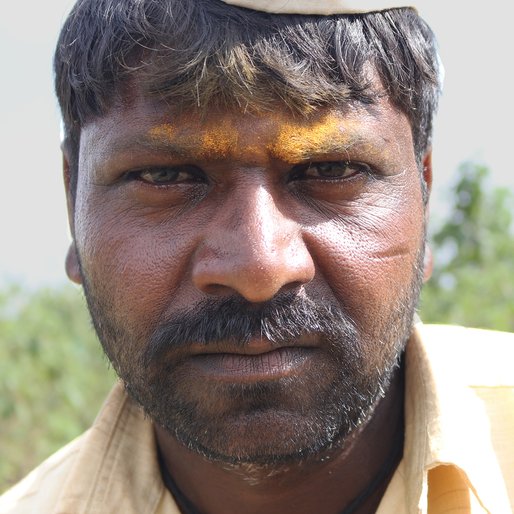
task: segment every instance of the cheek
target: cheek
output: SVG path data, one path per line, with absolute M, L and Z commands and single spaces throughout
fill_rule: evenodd
M 316 226 L 309 234 L 309 245 L 317 261 L 321 273 L 337 298 L 365 325 L 367 320 L 382 315 L 386 308 L 391 308 L 397 299 L 401 298 L 412 285 L 413 276 L 424 234 L 424 221 L 420 195 L 414 195 L 409 201 L 404 194 L 401 198 L 378 196 L 371 197 L 355 206 L 344 215 Z
M 183 224 L 161 218 L 157 223 L 148 212 L 143 213 L 130 209 L 117 208 L 114 202 L 97 202 L 89 200 L 85 197 L 82 210 L 77 217 L 76 231 L 77 245 L 84 273 L 94 294 L 104 305 L 108 302 L 109 311 L 128 324 L 139 329 L 153 326 L 162 319 L 163 313 L 169 307 L 170 299 L 185 297 L 183 289 L 187 287 L 185 278 L 188 274 L 188 263 L 194 247 L 194 230 L 186 230 Z

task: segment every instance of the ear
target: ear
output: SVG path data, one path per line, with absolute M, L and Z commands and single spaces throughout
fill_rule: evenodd
M 80 270 L 78 255 L 74 241 L 72 241 L 68 250 L 65 261 L 65 267 L 66 273 L 69 279 L 76 284 L 81 285 L 82 283 L 82 276 Z
M 432 187 L 432 151 L 433 150 L 429 149 L 424 156 L 422 165 L 423 163 L 422 179 L 426 185 L 427 197 L 427 204 L 428 202 L 428 197 L 430 194 Z
M 63 158 L 63 177 L 65 189 L 67 205 L 69 227 L 72 240 L 65 259 L 65 268 L 67 275 L 72 282 L 80 285 L 82 281 L 78 256 L 75 241 L 75 232 L 74 221 L 75 203 L 71 185 L 70 161 L 64 142 L 62 146 Z
M 430 247 L 428 243 L 425 243 L 425 249 L 423 267 L 423 283 L 426 283 L 430 278 L 432 274 L 433 268 L 433 255 Z
M 429 148 L 423 159 L 423 164 L 422 179 L 424 182 L 426 194 L 425 201 L 425 222 L 428 223 L 429 213 L 429 198 L 432 187 L 432 152 Z M 433 254 L 427 241 L 425 245 L 423 282 L 427 282 L 431 276 L 433 268 Z
M 63 179 L 65 191 L 67 206 L 68 220 L 70 231 L 72 238 L 74 238 L 74 196 L 72 191 L 71 180 L 70 162 L 69 153 L 66 147 L 66 143 L 63 142 L 61 145 L 62 157 L 62 163 Z

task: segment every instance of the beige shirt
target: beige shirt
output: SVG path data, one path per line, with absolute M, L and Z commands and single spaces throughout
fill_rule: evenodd
M 416 327 L 407 347 L 405 416 L 406 420 L 404 456 L 390 483 L 377 514 L 424 514 L 511 513 L 514 500 L 514 336 L 505 333 L 441 326 L 420 326 Z M 91 429 L 51 457 L 0 498 L 0 513 L 77 514 L 110 513 L 137 514 L 180 514 L 173 498 L 162 482 L 156 455 L 156 446 L 152 424 L 118 384 L 110 394 Z

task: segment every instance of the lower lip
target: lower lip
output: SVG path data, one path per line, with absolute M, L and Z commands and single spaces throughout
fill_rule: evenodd
M 296 374 L 306 365 L 313 352 L 313 348 L 299 348 L 287 347 L 255 355 L 226 353 L 201 354 L 194 357 L 191 362 L 200 373 L 210 378 L 228 381 L 253 381 L 272 380 Z

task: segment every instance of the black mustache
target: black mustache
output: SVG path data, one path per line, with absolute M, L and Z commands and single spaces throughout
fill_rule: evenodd
M 343 340 L 356 342 L 357 332 L 351 317 L 341 307 L 322 300 L 316 301 L 305 296 L 294 293 L 284 293 L 263 304 L 252 304 L 239 297 L 229 297 L 222 299 L 208 299 L 199 303 L 192 309 L 178 313 L 172 318 L 160 324 L 151 337 L 143 358 L 146 365 L 159 358 L 171 349 L 185 348 L 194 343 L 208 346 L 223 341 L 242 347 L 255 338 L 263 338 L 278 346 L 289 343 L 302 336 L 309 334 L 316 334 L 333 343 Z

